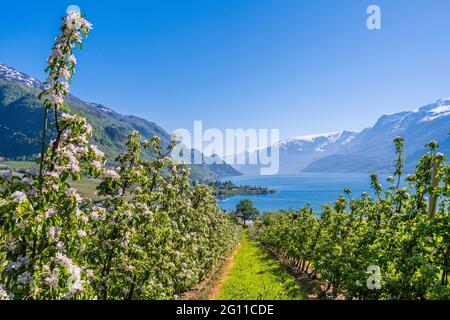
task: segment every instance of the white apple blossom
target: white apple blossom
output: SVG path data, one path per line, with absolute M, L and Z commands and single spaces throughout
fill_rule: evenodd
M 103 174 L 104 174 L 105 177 L 113 179 L 119 179 L 120 177 L 120 176 L 116 171 L 112 170 L 105 170 Z
M 66 256 L 60 253 L 57 253 L 56 257 L 53 259 L 54 263 L 55 263 L 61 266 L 66 267 L 71 267 L 72 265 L 72 260 Z
M 96 160 L 94 160 L 93 162 L 92 160 L 92 165 L 97 169 L 101 169 L 102 167 L 102 163 L 100 161 Z
M 63 78 L 69 81 L 71 78 L 71 74 L 70 70 L 66 68 L 63 68 L 59 70 L 59 77 L 62 78 Z
M 16 203 L 20 203 L 18 204 L 25 202 L 27 199 L 27 197 L 25 193 L 21 191 L 15 191 L 12 195 L 11 193 L 11 199 Z
M 45 211 L 45 215 L 46 219 L 48 219 L 56 215 L 57 214 L 57 210 L 54 208 L 47 208 Z
M 64 101 L 64 99 L 60 96 L 56 94 L 53 94 L 52 97 L 54 103 L 57 104 L 62 104 Z
M 79 30 L 81 27 L 83 23 L 83 19 L 80 14 L 80 13 L 72 11 L 67 16 L 64 21 L 65 26 L 70 30 Z
M 10 296 L 8 294 L 6 290 L 2 284 L 0 284 L 0 301 L 3 300 L 10 300 Z
M 54 289 L 58 288 L 58 277 L 54 269 L 45 279 L 45 281 L 50 287 Z
M 77 61 L 76 57 L 72 54 L 68 56 L 67 61 L 67 62 L 75 64 L 77 63 Z

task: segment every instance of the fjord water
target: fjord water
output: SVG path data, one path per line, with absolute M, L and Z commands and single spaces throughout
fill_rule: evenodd
M 302 173 L 293 175 L 255 176 L 247 175 L 223 178 L 220 180 L 225 181 L 229 180 L 238 185 L 264 186 L 277 191 L 273 194 L 259 195 L 241 195 L 223 199 L 219 201 L 220 206 L 225 210 L 233 210 L 238 202 L 242 199 L 251 199 L 256 207 L 261 211 L 272 211 L 280 209 L 298 209 L 303 207 L 309 203 L 314 210 L 319 210 L 321 205 L 335 201 L 340 194 L 344 194 L 343 189 L 348 186 L 352 191 L 352 197 L 358 197 L 364 192 L 372 193 L 370 186 L 370 178 L 369 174 L 332 173 Z M 385 188 L 387 175 L 380 175 L 380 182 Z

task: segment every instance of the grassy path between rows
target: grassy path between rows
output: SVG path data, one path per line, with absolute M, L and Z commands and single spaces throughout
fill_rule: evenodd
M 247 300 L 300 300 L 307 299 L 307 296 L 293 277 L 289 275 L 280 263 L 272 258 L 269 253 L 263 249 L 255 242 L 249 240 L 248 235 L 244 234 L 241 244 L 236 255 L 233 260 L 233 264 L 224 282 L 220 286 L 217 293 L 213 298 L 219 300 L 236 300 L 240 299 Z

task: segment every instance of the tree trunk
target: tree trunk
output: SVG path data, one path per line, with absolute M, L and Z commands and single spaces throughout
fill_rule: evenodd
M 433 189 L 437 187 L 439 183 L 438 174 L 439 169 L 440 165 L 440 161 L 435 160 L 433 163 L 431 175 L 431 188 Z M 429 218 L 433 218 L 435 214 L 436 210 L 436 206 L 437 200 L 436 196 L 431 192 L 429 197 L 428 214 Z
M 43 181 L 43 170 L 44 160 L 46 149 L 46 138 L 47 124 L 48 112 L 48 108 L 44 106 L 43 125 L 42 133 L 41 150 L 41 160 L 39 170 L 39 181 L 42 185 Z

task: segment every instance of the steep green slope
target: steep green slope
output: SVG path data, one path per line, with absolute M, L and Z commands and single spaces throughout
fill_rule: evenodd
M 34 159 L 40 150 L 39 143 L 42 125 L 43 108 L 37 97 L 39 89 L 31 87 L 12 81 L 0 80 L 0 155 L 9 159 Z M 139 130 L 146 139 L 154 135 L 159 136 L 165 148 L 170 141 L 170 135 L 162 128 L 154 123 L 138 117 L 122 115 L 101 105 L 90 103 L 86 103 L 74 96 L 69 96 L 66 102 L 71 107 L 73 111 L 87 118 L 95 130 L 93 141 L 106 155 L 110 163 L 122 151 L 128 134 L 131 130 Z M 226 164 L 222 165 L 198 165 L 192 166 L 192 178 L 197 179 L 207 179 L 240 174 L 230 166 Z M 146 157 L 151 158 L 152 154 L 145 154 Z M 54 133 L 50 132 L 49 140 Z

